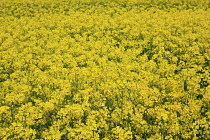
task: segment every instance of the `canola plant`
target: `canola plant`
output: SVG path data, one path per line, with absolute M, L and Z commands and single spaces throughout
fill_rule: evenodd
M 32 140 L 36 139 L 49 140 L 158 140 L 210 140 L 210 24 L 210 2 L 206 0 L 76 0 L 0 0 L 0 134 L 0 140 Z

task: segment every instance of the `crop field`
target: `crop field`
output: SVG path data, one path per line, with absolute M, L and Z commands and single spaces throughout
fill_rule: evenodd
M 210 140 L 210 4 L 209 0 L 0 0 L 0 140 L 7 140 Z

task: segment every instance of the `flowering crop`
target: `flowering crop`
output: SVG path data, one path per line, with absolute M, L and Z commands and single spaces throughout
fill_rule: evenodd
M 91 0 L 35 0 L 1 0 L 0 5 L 0 133 L 0 139 L 41 139 L 45 140 L 56 139 L 81 139 L 94 140 L 101 139 L 108 140 L 112 139 L 129 140 L 153 139 L 164 140 L 182 139 L 191 140 L 205 140 L 210 139 L 210 22 L 210 4 L 208 0 Z

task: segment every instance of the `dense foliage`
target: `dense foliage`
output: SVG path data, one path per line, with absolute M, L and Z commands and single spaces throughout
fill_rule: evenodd
M 0 5 L 0 133 L 0 139 L 9 140 L 18 139 L 57 139 L 80 139 L 95 140 L 99 139 L 110 140 L 114 139 L 137 140 L 145 139 L 150 140 L 174 140 L 205 140 L 210 139 L 210 31 L 210 1 L 204 0 L 94 0 L 1 0 Z

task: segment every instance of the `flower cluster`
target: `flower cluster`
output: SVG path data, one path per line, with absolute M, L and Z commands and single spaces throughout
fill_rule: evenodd
M 67 1 L 59 0 L 3 0 L 0 4 L 0 124 L 0 139 L 38 139 L 49 140 L 70 139 L 75 140 L 80 139 L 95 140 L 100 139 L 109 140 L 114 139 L 127 140 L 138 139 L 136 140 L 146 139 L 150 140 L 159 139 L 171 140 L 176 139 L 192 140 L 210 139 L 210 23 L 210 4 L 208 0 L 98 0 L 71 0 Z

